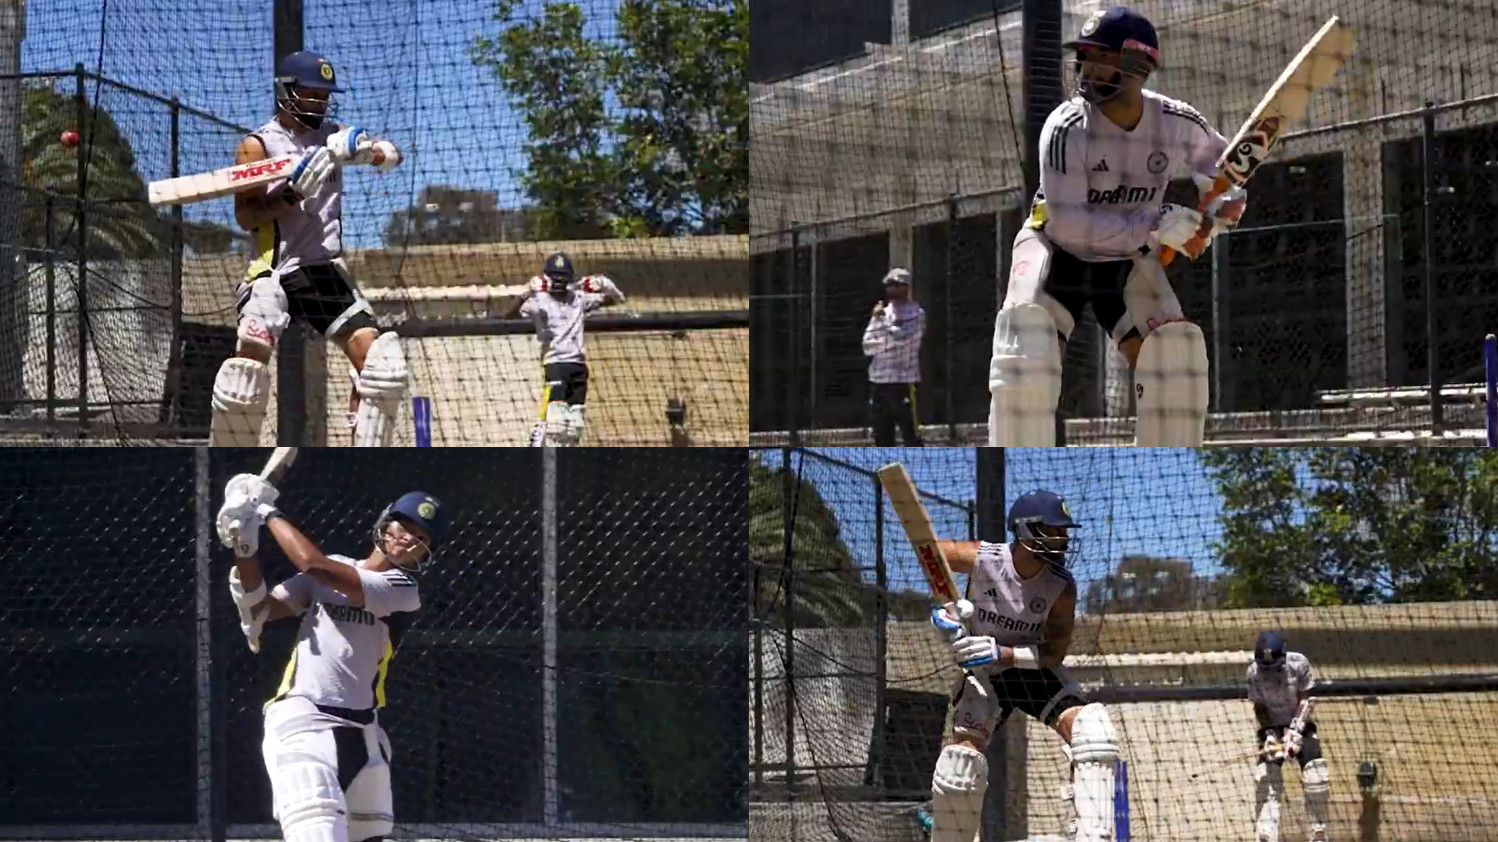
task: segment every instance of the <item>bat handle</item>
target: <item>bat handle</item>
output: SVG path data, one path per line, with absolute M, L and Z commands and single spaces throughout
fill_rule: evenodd
M 1174 258 L 1176 253 L 1174 249 L 1162 245 L 1160 250 L 1159 259 L 1162 266 L 1168 266 Z

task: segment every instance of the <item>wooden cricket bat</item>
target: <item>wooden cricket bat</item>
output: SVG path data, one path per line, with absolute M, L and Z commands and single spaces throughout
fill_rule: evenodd
M 276 447 L 259 475 L 260 479 L 274 484 L 285 475 L 294 462 L 298 453 L 298 447 Z
M 204 201 L 233 193 L 246 188 L 285 178 L 291 173 L 301 156 L 286 155 L 243 164 L 239 164 L 200 174 L 167 179 L 151 182 L 148 187 L 149 201 L 153 206 L 187 204 Z
M 1355 36 L 1351 29 L 1341 24 L 1337 16 L 1332 16 L 1303 47 L 1281 74 L 1228 144 L 1217 163 L 1213 184 L 1200 200 L 1198 210 L 1204 214 L 1203 223 L 1190 242 L 1193 247 L 1204 248 L 1211 234 L 1212 220 L 1207 214 L 1208 209 L 1232 187 L 1244 185 L 1269 155 L 1289 123 L 1303 117 L 1313 92 L 1330 83 L 1352 52 Z M 1168 247 L 1161 247 L 1160 258 L 1162 265 L 1169 265 L 1176 252 Z
M 149 201 L 153 206 L 190 204 L 205 201 L 258 185 L 287 178 L 301 159 L 300 155 L 286 155 L 223 168 L 205 173 L 153 181 L 148 186 Z M 378 141 L 371 153 L 371 163 L 376 166 L 383 165 L 388 157 L 393 157 L 399 162 L 400 156 L 393 146 Z
M 933 595 L 943 604 L 956 601 L 962 598 L 947 560 L 938 543 L 931 519 L 921 500 L 913 483 L 901 463 L 893 463 L 878 469 L 878 477 L 898 516 L 923 568 Z

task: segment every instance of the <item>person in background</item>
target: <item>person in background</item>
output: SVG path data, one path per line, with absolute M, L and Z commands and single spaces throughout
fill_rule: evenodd
M 874 308 L 862 342 L 864 353 L 869 358 L 870 406 L 876 446 L 894 446 L 895 428 L 899 427 L 905 446 L 921 446 L 918 431 L 917 388 L 920 378 L 920 349 L 925 327 L 925 313 L 920 304 L 912 299 L 911 273 L 903 268 L 893 268 L 883 279 L 884 297 Z

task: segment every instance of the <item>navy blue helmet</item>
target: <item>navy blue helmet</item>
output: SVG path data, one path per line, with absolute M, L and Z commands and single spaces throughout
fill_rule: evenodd
M 1286 660 L 1286 643 L 1282 634 L 1276 631 L 1265 631 L 1258 636 L 1255 646 L 1255 660 L 1260 669 L 1273 670 L 1278 670 L 1284 667 Z
M 1063 44 L 1063 48 L 1077 50 L 1077 59 L 1074 65 L 1077 81 L 1074 93 L 1093 103 L 1104 102 L 1122 91 L 1122 75 L 1127 74 L 1143 79 L 1160 66 L 1159 42 L 1155 27 L 1145 16 L 1128 7 L 1111 6 L 1093 14 L 1083 25 L 1077 38 Z M 1103 50 L 1120 53 L 1121 58 L 1116 71 L 1108 78 L 1089 78 L 1082 70 L 1082 58 L 1088 49 Z
M 1075 528 L 1081 525 L 1072 518 L 1068 505 L 1064 499 L 1055 493 L 1047 490 L 1035 490 L 1021 496 L 1011 505 L 1006 523 L 1018 542 L 1040 557 L 1057 564 L 1064 564 L 1066 556 L 1075 550 L 1070 538 L 1064 548 L 1059 549 L 1046 545 L 1043 539 L 1050 537 L 1036 528 L 1042 526 L 1053 528 Z
M 424 492 L 414 491 L 403 495 L 383 510 L 375 528 L 375 541 L 377 546 L 382 546 L 384 529 L 389 520 L 397 520 L 420 527 L 430 537 L 427 558 L 414 567 L 418 572 L 433 560 L 438 548 L 445 539 L 449 525 L 449 517 L 445 506 L 433 496 Z

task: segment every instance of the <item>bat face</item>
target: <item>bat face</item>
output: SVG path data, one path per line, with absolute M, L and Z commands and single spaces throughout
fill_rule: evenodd
M 262 176 L 277 176 L 284 172 L 289 172 L 292 160 L 288 155 L 282 157 L 240 165 L 228 169 L 228 179 L 230 184 L 237 186 L 246 183 L 259 183 L 255 179 Z
M 300 158 L 294 154 L 231 166 L 210 172 L 150 182 L 148 189 L 149 202 L 153 205 L 177 205 L 204 201 L 258 185 L 288 177 Z
M 1256 122 L 1245 130 L 1228 149 L 1222 164 L 1222 171 L 1233 184 L 1241 187 L 1249 180 L 1260 165 L 1266 160 L 1282 129 L 1284 122 L 1280 116 L 1267 116 Z
M 260 475 L 262 479 L 275 484 L 289 469 L 294 462 L 297 455 L 298 448 L 292 447 L 277 447 L 268 460 Z

